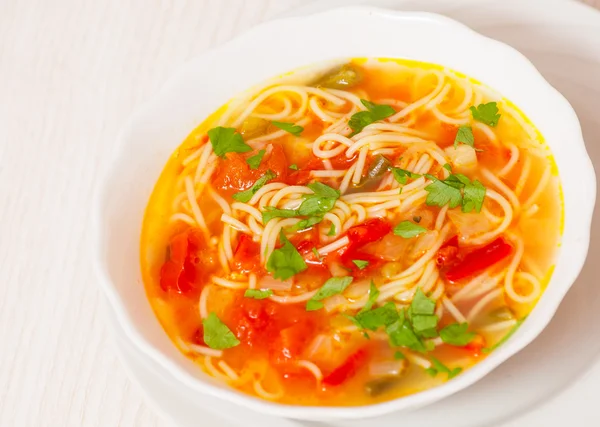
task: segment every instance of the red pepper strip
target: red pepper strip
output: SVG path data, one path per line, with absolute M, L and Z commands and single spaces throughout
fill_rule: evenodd
M 365 348 L 359 350 L 346 359 L 343 363 L 323 378 L 322 383 L 325 385 L 336 386 L 341 384 L 355 375 L 360 366 L 364 364 L 368 355 Z
M 512 251 L 513 247 L 501 237 L 500 237 L 484 247 L 477 249 L 467 254 L 462 261 L 446 272 L 446 277 L 449 281 L 454 282 L 470 276 L 495 264 L 508 256 Z

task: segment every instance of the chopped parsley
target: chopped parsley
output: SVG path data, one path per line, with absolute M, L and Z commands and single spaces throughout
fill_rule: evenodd
M 407 170 L 395 167 L 391 167 L 388 169 L 390 169 L 396 181 L 401 184 L 406 184 L 408 181 L 408 179 L 415 179 L 421 177 L 421 175 L 412 172 Z
M 352 262 L 357 268 L 361 270 L 365 268 L 369 265 L 369 262 L 364 260 L 352 260 Z
M 431 357 L 432 366 L 425 371 L 432 376 L 436 376 L 439 373 L 445 373 L 448 375 L 448 379 L 451 379 L 462 372 L 462 368 L 458 367 L 451 369 L 446 366 L 440 361 L 436 357 Z
M 382 120 L 393 115 L 396 111 L 389 105 L 379 105 L 363 99 L 360 100 L 367 110 L 358 112 L 352 115 L 348 124 L 353 131 L 350 135 L 350 137 L 362 131 L 367 126 L 377 121 Z
M 299 136 L 304 129 L 302 126 L 296 125 L 292 123 L 282 122 L 276 121 L 272 121 L 272 124 L 277 127 L 287 132 L 293 134 L 291 135 Z
M 382 306 L 374 309 L 359 312 L 355 317 L 358 323 L 364 329 L 368 329 L 374 331 L 381 327 L 390 325 L 397 321 L 399 317 L 396 307 L 393 302 L 389 302 Z
M 207 133 L 215 154 L 221 158 L 225 158 L 227 153 L 231 152 L 242 153 L 252 151 L 251 147 L 245 143 L 241 135 L 233 128 L 226 128 L 221 126 L 210 129 Z
M 292 218 L 298 215 L 297 210 L 285 209 L 280 209 L 270 206 L 265 206 L 264 210 L 262 213 L 263 224 L 267 224 L 271 219 L 280 217 L 281 218 Z
M 280 242 L 282 246 L 271 253 L 266 265 L 267 270 L 271 273 L 275 279 L 286 280 L 298 273 L 299 273 L 307 269 L 307 266 L 304 260 L 297 250 L 281 231 L 280 234 Z
M 470 343 L 476 335 L 476 334 L 472 332 L 468 332 L 468 325 L 465 321 L 464 323 L 456 323 L 448 325 L 440 330 L 440 337 L 442 341 L 448 344 L 456 346 L 464 346 Z
M 261 188 L 270 180 L 278 176 L 269 169 L 265 174 L 256 181 L 251 188 L 241 192 L 233 194 L 233 199 L 241 202 L 246 203 L 251 200 L 255 193 Z
M 332 223 L 329 232 L 328 230 L 327 236 L 335 236 L 336 234 L 336 228 L 334 224 Z
M 321 300 L 341 293 L 352 283 L 353 279 L 351 276 L 345 276 L 343 277 L 333 277 L 327 280 L 323 285 L 311 299 L 307 301 L 306 308 L 307 311 L 312 311 L 321 309 L 324 306 Z
M 315 255 L 316 259 L 320 261 L 322 258 L 317 249 L 315 248 L 317 247 L 313 247 L 312 249 L 312 253 Z
M 270 289 L 247 289 L 244 294 L 245 297 L 257 299 L 265 299 L 272 295 L 273 293 L 274 292 Z
M 213 311 L 203 321 L 203 338 L 208 347 L 215 349 L 226 349 L 234 347 L 240 344 L 240 342 L 233 333 L 217 316 Z
M 267 150 L 261 149 L 256 155 L 249 157 L 246 161 L 250 168 L 254 170 L 258 169 L 262 160 L 263 157 Z
M 426 175 L 427 178 L 434 181 L 425 188 L 428 193 L 426 200 L 426 205 L 444 207 L 447 203 L 451 209 L 462 204 L 462 211 L 466 213 L 473 211 L 480 212 L 485 198 L 486 191 L 484 186 L 477 180 L 472 181 L 464 175 L 460 174 L 453 174 L 442 181 L 431 175 Z
M 298 209 L 298 214 L 304 216 L 322 216 L 333 208 L 337 199 L 340 197 L 340 192 L 320 182 L 314 182 L 307 185 L 315 194 L 309 194 L 304 196 L 304 200 Z
M 368 300 L 367 302 L 359 312 L 359 314 L 367 311 L 372 310 L 371 309 L 375 303 L 380 293 L 380 292 L 373 282 L 373 280 L 371 280 Z
M 292 164 L 289 166 L 289 170 L 290 169 L 297 171 L 299 169 L 297 165 L 296 164 Z
M 459 143 L 462 143 L 474 148 L 474 136 L 472 131 L 472 127 L 464 125 L 458 128 L 458 131 L 454 141 L 454 148 L 457 148 Z
M 472 115 L 473 119 L 479 121 L 492 127 L 496 126 L 501 116 L 496 102 L 488 102 L 490 103 L 480 104 L 476 107 L 472 106 L 470 108 Z
M 412 238 L 417 236 L 422 233 L 427 232 L 427 229 L 410 221 L 406 220 L 401 222 L 394 228 L 393 233 L 404 238 Z

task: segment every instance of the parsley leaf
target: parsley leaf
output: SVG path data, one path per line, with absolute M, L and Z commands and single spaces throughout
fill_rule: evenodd
M 252 298 L 257 299 L 265 299 L 272 295 L 273 293 L 274 292 L 270 289 L 247 289 L 244 294 L 244 297 Z
M 262 216 L 263 224 L 267 224 L 271 219 L 276 218 L 292 218 L 298 215 L 297 210 L 285 209 L 280 209 L 270 206 L 265 206 L 263 213 L 262 211 Z
M 240 342 L 233 333 L 217 316 L 213 311 L 203 321 L 203 338 L 208 347 L 215 349 L 226 349 L 237 346 Z
M 306 308 L 307 311 L 311 311 L 320 309 L 324 306 L 321 301 L 324 299 L 343 292 L 352 282 L 353 278 L 349 275 L 344 277 L 333 277 L 327 280 L 323 285 L 311 299 L 307 301 Z
M 254 183 L 252 187 L 244 191 L 233 194 L 233 199 L 241 202 L 246 203 L 251 200 L 251 199 L 256 192 L 266 184 L 266 182 L 278 176 L 270 170 L 269 170 Z
M 242 153 L 245 152 L 252 151 L 251 147 L 245 143 L 241 135 L 233 128 L 226 128 L 221 126 L 210 129 L 207 133 L 214 151 L 216 155 L 222 158 L 225 158 L 227 153 L 232 152 Z
M 361 98 L 361 103 L 366 107 L 367 111 L 358 112 L 352 115 L 348 124 L 353 131 L 350 136 L 352 136 L 363 130 L 363 128 L 376 121 L 382 120 L 393 115 L 396 111 L 389 105 L 381 105 L 375 104 Z
M 448 344 L 458 346 L 464 346 L 470 343 L 477 334 L 468 331 L 468 325 L 465 321 L 464 323 L 457 323 L 451 324 L 447 326 L 440 330 L 440 336 L 443 341 Z
M 451 379 L 457 375 L 462 372 L 462 368 L 458 367 L 451 370 L 440 361 L 434 357 L 431 357 L 431 361 L 433 366 L 430 368 L 426 369 L 426 372 L 432 376 L 436 376 L 439 372 L 448 374 L 448 379 Z
M 431 175 L 427 175 L 427 178 L 431 179 L 433 182 L 424 188 L 428 193 L 426 200 L 426 204 L 429 206 L 437 206 L 442 207 L 449 203 L 451 209 L 459 206 L 462 202 L 462 195 L 460 187 L 457 188 L 456 183 L 449 179 L 454 175 L 452 175 L 443 181 L 436 178 Z
M 400 351 L 396 351 L 394 354 L 394 359 L 397 360 L 402 360 L 406 359 L 405 355 L 401 352 Z
M 470 212 L 474 209 L 478 214 L 481 210 L 485 197 L 486 193 L 486 189 L 480 181 L 476 180 L 465 185 L 463 194 L 463 198 L 462 211 L 466 213 Z
M 414 223 L 410 221 L 406 220 L 401 222 L 394 228 L 393 233 L 404 238 L 412 238 L 417 236 L 422 233 L 427 231 L 427 229 Z
M 410 306 L 412 314 L 430 315 L 434 314 L 435 310 L 435 302 L 427 297 L 420 287 L 418 287 L 414 295 Z
M 316 247 L 313 247 L 312 249 L 312 253 L 315 255 L 316 259 L 320 261 L 322 258 L 318 251 Z
M 390 343 L 395 346 L 402 346 L 420 352 L 425 352 L 427 349 L 419 337 L 415 333 L 407 320 L 404 316 L 404 310 L 400 310 L 399 319 L 386 327 L 386 332 L 389 337 Z
M 358 268 L 361 270 L 365 268 L 369 265 L 369 263 L 368 261 L 360 260 L 352 260 L 352 263 Z
M 454 141 L 454 148 L 456 149 L 459 143 L 462 143 L 474 148 L 474 136 L 472 131 L 472 127 L 464 125 L 458 128 L 458 131 Z
M 375 309 L 360 312 L 356 315 L 356 319 L 362 328 L 374 331 L 380 327 L 390 325 L 398 320 L 399 316 L 396 306 L 391 302 L 389 302 L 384 305 Z
M 292 123 L 283 122 L 275 121 L 270 122 L 275 126 L 283 130 L 296 136 L 299 136 L 304 129 L 302 126 L 296 125 Z
M 336 234 L 336 228 L 334 224 L 332 222 L 329 232 L 328 231 L 327 236 L 335 236 Z
M 380 292 L 371 279 L 368 301 L 367 302 L 359 312 L 359 314 L 370 310 L 375 303 L 380 293 Z
M 412 172 L 407 170 L 395 167 L 391 167 L 388 169 L 390 169 L 396 181 L 401 184 L 406 184 L 409 178 L 411 179 L 415 179 L 421 177 L 421 175 Z
M 266 265 L 267 269 L 273 276 L 276 279 L 286 280 L 298 273 L 299 273 L 307 269 L 307 266 L 304 260 L 297 250 L 281 231 L 280 234 L 280 241 L 283 246 L 273 251 L 268 260 Z
M 303 216 L 322 216 L 333 208 L 337 199 L 340 197 L 340 192 L 326 185 L 319 182 L 315 182 L 307 185 L 312 190 L 314 194 L 305 195 L 304 200 L 298 209 L 298 213 Z
M 263 157 L 267 150 L 261 149 L 256 155 L 249 157 L 246 161 L 250 168 L 254 170 L 258 169 L 262 160 Z
M 473 119 L 479 121 L 492 127 L 495 127 L 498 123 L 499 119 L 501 116 L 498 112 L 497 102 L 490 102 L 485 104 L 480 104 L 476 107 L 472 106 L 470 108 L 472 115 Z
M 289 166 L 289 170 L 290 169 L 297 171 L 299 169 L 297 165 L 296 164 L 292 164 Z

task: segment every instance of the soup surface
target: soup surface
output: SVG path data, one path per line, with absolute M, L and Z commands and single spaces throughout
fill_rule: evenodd
M 180 350 L 197 363 L 199 368 L 244 392 L 277 402 L 304 405 L 361 405 L 383 401 L 424 390 L 452 379 L 483 359 L 509 337 L 535 306 L 551 275 L 562 227 L 562 205 L 559 180 L 551 155 L 538 132 L 510 102 L 474 80 L 439 66 L 402 60 L 358 59 L 296 71 L 248 91 L 225 105 L 194 130 L 170 158 L 152 194 L 143 223 L 141 259 L 147 295 L 163 327 Z

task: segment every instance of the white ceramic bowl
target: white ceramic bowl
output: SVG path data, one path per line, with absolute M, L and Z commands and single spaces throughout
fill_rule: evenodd
M 355 419 L 415 408 L 437 401 L 474 383 L 531 342 L 545 327 L 582 268 L 588 249 L 592 211 L 596 194 L 594 170 L 585 150 L 577 117 L 568 102 L 550 86 L 526 58 L 510 47 L 476 33 L 463 25 L 442 16 L 425 13 L 404 13 L 373 8 L 354 7 L 334 10 L 310 16 L 273 21 L 256 27 L 234 40 L 195 59 L 169 80 L 160 93 L 130 120 L 120 135 L 115 158 L 96 198 L 93 228 L 97 253 L 96 263 L 102 287 L 124 331 L 142 356 L 152 359 L 168 371 L 174 384 L 199 396 L 212 395 L 265 414 L 309 420 Z M 386 57 L 409 58 L 443 65 L 471 76 L 496 90 L 520 107 L 542 133 L 555 156 L 564 190 L 565 218 L 562 245 L 552 280 L 536 307 L 515 335 L 483 361 L 456 378 L 436 388 L 387 402 L 360 407 L 300 407 L 267 402 L 238 392 L 204 374 L 175 348 L 159 324 L 147 300 L 141 277 L 139 258 L 140 232 L 144 210 L 154 185 L 169 156 L 187 135 L 215 109 L 243 90 L 269 78 L 303 66 L 340 57 Z

